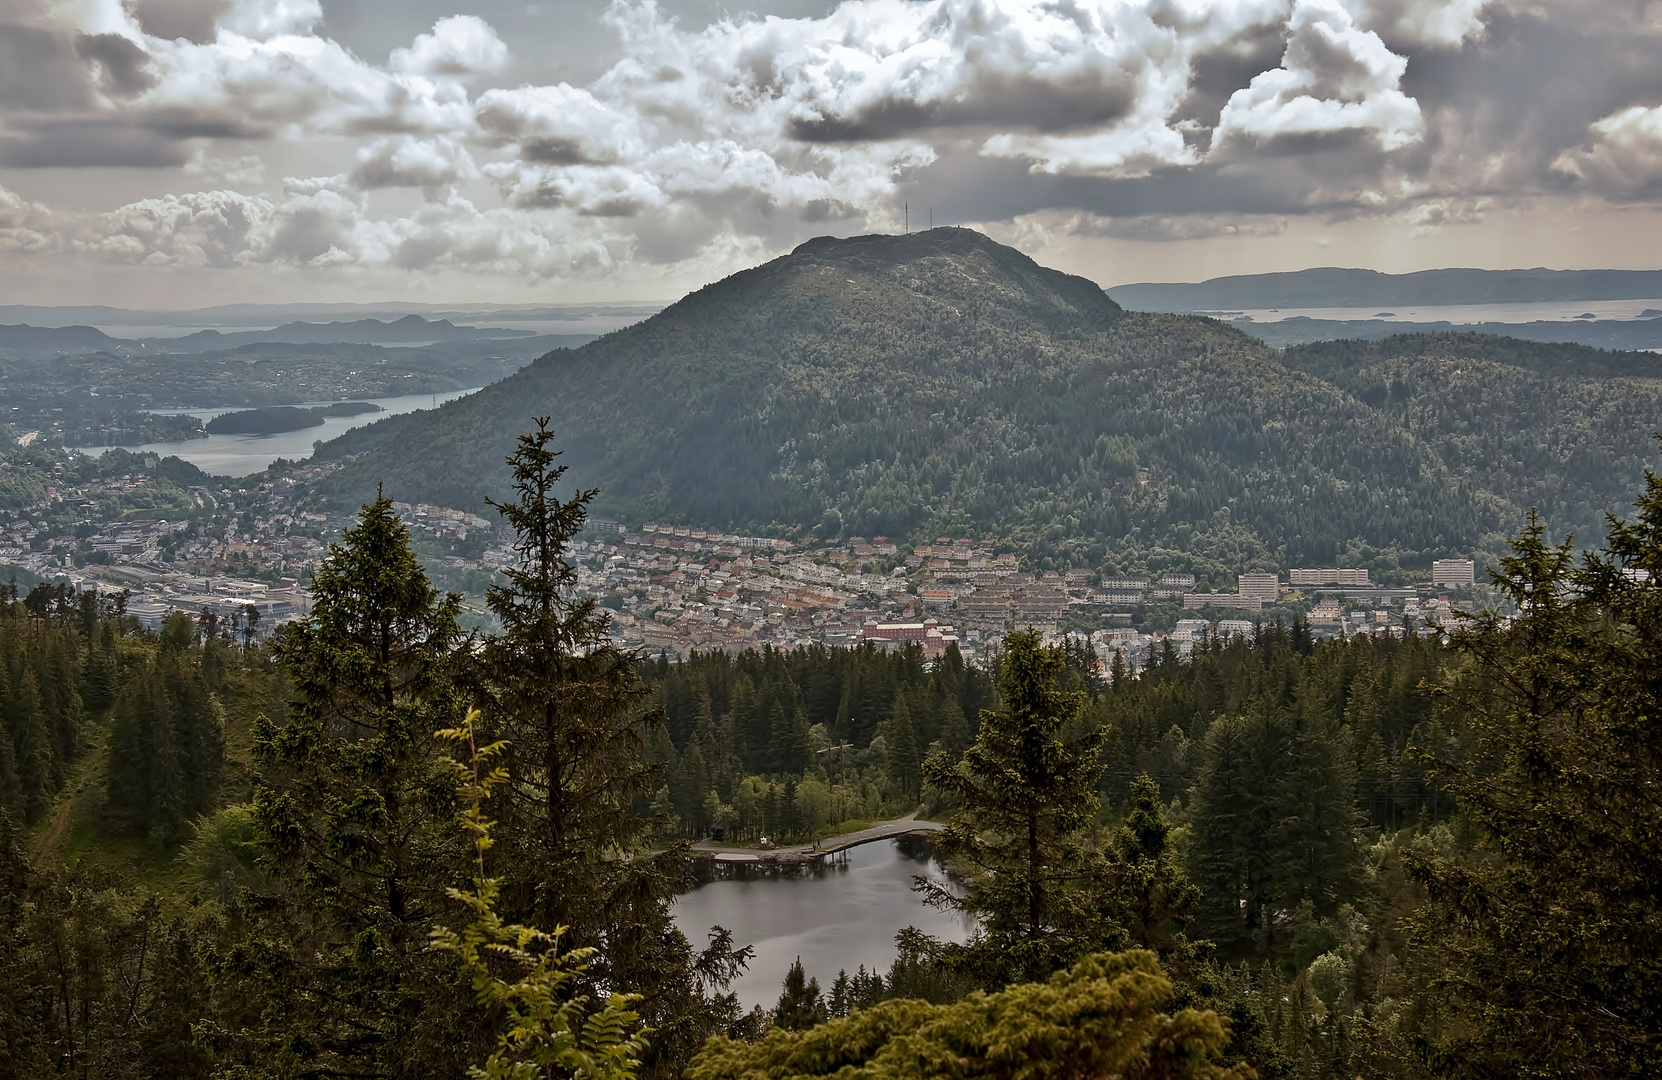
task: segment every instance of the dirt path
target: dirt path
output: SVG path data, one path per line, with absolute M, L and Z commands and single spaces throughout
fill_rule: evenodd
M 37 829 L 30 851 L 31 860 L 40 864 L 60 847 L 75 815 L 75 811 L 85 793 L 96 787 L 97 777 L 104 767 L 107 750 L 107 723 L 88 726 L 91 742 L 86 752 L 76 764 L 74 772 L 61 792 L 49 816 Z

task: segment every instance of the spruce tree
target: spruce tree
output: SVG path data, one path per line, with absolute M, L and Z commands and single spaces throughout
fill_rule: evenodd
M 1131 783 L 1127 817 L 1114 834 L 1112 844 L 1114 856 L 1112 901 L 1127 928 L 1131 945 L 1155 951 L 1165 960 L 1191 951 L 1183 930 L 1193 919 L 1192 910 L 1200 890 L 1188 880 L 1170 848 L 1170 829 L 1158 784 L 1144 773 Z
M 1662 764 L 1662 479 L 1649 472 L 1632 521 L 1612 521 L 1606 548 L 1577 566 L 1570 540 L 1552 546 L 1535 514 L 1495 575 L 1495 585 L 1514 613 L 1485 612 L 1458 627 L 1452 645 L 1462 660 L 1437 686 L 1450 737 L 1427 747 L 1437 785 L 1455 796 L 1472 842 L 1462 851 L 1410 850 L 1405 866 L 1430 901 L 1408 920 L 1410 970 L 1418 979 L 1416 1042 L 1433 1074 L 1454 1077 L 1641 1077 L 1662 1074 L 1662 841 L 1662 802 L 1656 794 Z
M 7 717 L 13 743 L 16 775 L 23 820 L 27 823 L 36 822 L 43 816 L 55 791 L 53 780 L 54 762 L 51 737 L 35 673 L 30 666 L 24 666 L 12 689 Z
M 189 803 L 166 686 L 155 662 L 149 662 L 131 671 L 113 709 L 106 793 L 106 815 L 115 831 L 146 838 L 160 846 L 178 840 L 186 821 Z
M 827 1020 L 830 1014 L 817 979 L 807 977 L 799 955 L 793 963 L 784 979 L 781 994 L 771 1014 L 773 1022 L 777 1027 L 793 1031 L 805 1030 Z M 846 982 L 846 973 L 842 973 L 841 981 Z
M 1066 661 L 1059 649 L 1044 648 L 1036 631 L 1008 634 L 998 686 L 999 709 L 983 711 L 975 742 L 958 762 L 936 753 L 924 765 L 924 776 L 956 802 L 949 826 L 935 836 L 943 856 L 970 874 L 973 886 L 966 896 L 920 878 L 918 886 L 933 904 L 978 916 L 981 927 L 966 946 L 944 948 L 944 955 L 985 986 L 1044 977 L 1092 949 L 1123 940 L 1123 931 L 1091 896 L 1104 880 L 1108 863 L 1090 844 L 1088 830 L 1094 821 L 1103 729 L 1090 727 L 1083 718 L 1086 694 L 1060 688 Z
M 369 503 L 314 574 L 312 612 L 278 638 L 275 648 L 294 693 L 281 724 L 262 717 L 255 723 L 253 752 L 258 768 L 253 804 L 256 831 L 276 893 L 261 903 L 267 915 L 239 956 L 248 991 L 262 1001 L 266 1026 L 248 1036 L 297 1070 L 322 1075 L 424 1076 L 457 1073 L 475 1050 L 457 1028 L 477 1023 L 446 964 L 427 950 L 427 933 L 467 855 L 453 822 L 460 805 L 436 732 L 456 725 L 464 702 L 453 681 L 462 636 L 457 624 L 458 596 L 439 596 L 423 572 L 389 498 Z
M 642 995 L 638 1009 L 656 1033 L 646 1072 L 676 1071 L 708 1034 L 737 1018 L 732 998 L 709 999 L 705 992 L 722 989 L 743 961 L 726 945 L 696 956 L 670 919 L 669 904 L 686 882 L 685 856 L 678 848 L 649 853 L 652 822 L 632 809 L 653 795 L 658 767 L 647 754 L 646 733 L 662 719 L 649 715 L 634 656 L 612 644 L 607 612 L 575 593 L 576 571 L 567 558 L 568 545 L 584 526 L 594 490 L 579 490 L 563 500 L 555 491 L 565 472 L 546 418 L 537 418 L 535 431 L 520 436 L 509 459 L 516 498 L 494 505 L 512 531 L 517 563 L 504 569 L 505 584 L 490 588 L 486 602 L 503 629 L 483 643 L 474 678 L 486 732 L 508 745 L 502 761 L 508 778 L 492 799 L 491 811 L 500 823 L 494 835 L 505 867 L 504 915 L 531 925 L 567 927 L 565 941 L 576 947 L 604 947 L 585 977 Z

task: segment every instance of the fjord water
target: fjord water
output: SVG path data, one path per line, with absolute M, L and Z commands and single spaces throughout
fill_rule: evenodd
M 381 406 L 381 412 L 325 418 L 322 425 L 269 435 L 214 435 L 190 440 L 146 444 L 125 449 L 178 457 L 193 464 L 208 474 L 238 478 L 266 470 L 276 459 L 301 460 L 311 457 L 316 443 L 332 439 L 349 430 L 395 415 L 432 408 L 475 391 L 471 389 L 439 393 L 356 399 Z M 153 409 L 148 411 L 164 415 L 191 415 L 207 422 L 220 415 L 241 410 L 237 407 Z M 111 447 L 81 447 L 79 452 L 98 457 Z M 323 406 L 331 402 L 307 402 L 304 407 Z
M 756 951 L 746 972 L 732 987 L 744 1008 L 774 1006 L 790 965 L 800 956 L 806 971 L 827 991 L 841 968 L 853 973 L 860 965 L 886 974 L 895 957 L 894 934 L 911 925 L 938 939 L 963 942 L 971 925 L 963 917 L 929 908 L 912 889 L 913 878 L 920 875 L 944 882 L 947 878 L 928 845 L 913 838 L 876 842 L 847 850 L 846 861 L 797 877 L 757 878 L 709 881 L 678 897 L 673 910 L 675 921 L 696 948 L 705 944 L 710 926 L 721 925 L 732 931 L 735 946 L 751 946 Z

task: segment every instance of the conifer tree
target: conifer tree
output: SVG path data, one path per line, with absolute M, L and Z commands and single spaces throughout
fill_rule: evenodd
M 903 798 L 911 799 L 917 797 L 923 753 L 918 732 L 904 695 L 898 693 L 891 708 L 890 718 L 883 726 L 887 758 L 886 765 L 889 776 L 899 790 Z
M 731 998 L 709 999 L 705 991 L 723 988 L 744 960 L 725 945 L 696 957 L 669 917 L 669 903 L 685 882 L 685 858 L 679 849 L 647 853 L 653 822 L 631 809 L 652 796 L 658 767 L 647 754 L 645 733 L 662 719 L 648 715 L 634 657 L 611 643 L 608 616 L 593 600 L 575 595 L 576 571 L 567 560 L 567 546 L 584 526 L 594 490 L 579 490 L 563 500 L 555 490 L 565 472 L 546 418 L 536 418 L 536 430 L 520 436 L 509 460 L 516 499 L 494 505 L 512 530 L 517 563 L 504 570 L 505 583 L 489 590 L 487 602 L 503 629 L 484 643 L 475 676 L 485 731 L 508 744 L 503 763 L 508 778 L 492 799 L 504 865 L 515 868 L 504 884 L 505 915 L 530 924 L 566 927 L 566 940 L 578 948 L 605 946 L 586 977 L 642 995 L 638 1010 L 657 1033 L 647 1071 L 675 1069 L 707 1035 L 737 1016 Z
M 1611 522 L 1606 548 L 1577 566 L 1570 540 L 1552 546 L 1535 514 L 1493 577 L 1515 614 L 1483 613 L 1457 629 L 1452 644 L 1464 661 L 1438 687 L 1453 737 L 1429 746 L 1437 785 L 1454 795 L 1474 840 L 1468 851 L 1410 851 L 1405 865 L 1430 902 L 1408 920 L 1410 967 L 1419 977 L 1417 1042 L 1432 1073 L 1450 1077 L 1651 1076 L 1662 1072 L 1662 919 L 1658 918 L 1657 882 L 1662 880 L 1662 803 L 1656 793 L 1662 758 L 1662 479 L 1648 472 L 1634 520 Z
M 1089 728 L 1082 718 L 1086 694 L 1059 688 L 1066 661 L 1058 649 L 1044 648 L 1036 631 L 1008 634 L 998 686 L 1000 709 L 983 711 L 975 742 L 957 763 L 935 754 L 924 764 L 924 776 L 957 802 L 949 826 L 936 836 L 943 855 L 972 873 L 973 887 L 966 896 L 920 879 L 919 884 L 930 903 L 979 916 L 980 930 L 967 946 L 946 948 L 945 955 L 985 985 L 1043 977 L 1088 951 L 1123 939 L 1123 932 L 1092 898 L 1090 886 L 1102 882 L 1107 862 L 1090 846 L 1087 830 L 1094 818 L 1103 730 Z
M 255 828 L 277 893 L 265 903 L 269 918 L 243 952 L 242 974 L 276 1027 L 256 1029 L 249 1038 L 269 1041 L 261 1054 L 293 1055 L 296 1069 L 320 1074 L 419 1076 L 460 1072 L 459 1056 L 473 1052 L 456 1027 L 473 1023 L 454 980 L 426 948 L 427 932 L 466 853 L 451 824 L 459 802 L 435 732 L 455 725 L 463 702 L 455 687 L 459 597 L 434 591 L 388 498 L 369 503 L 313 576 L 313 610 L 278 639 L 276 649 L 293 691 L 285 723 L 257 720 L 252 751 L 259 769 L 253 803 Z
M 1194 919 L 1191 911 L 1200 890 L 1188 880 L 1174 858 L 1169 844 L 1170 828 L 1158 784 L 1144 773 L 1132 782 L 1127 816 L 1113 838 L 1114 865 L 1112 873 L 1113 889 L 1110 902 L 1116 906 L 1134 946 L 1155 951 L 1165 959 L 1189 949 L 1182 930 Z
M 23 820 L 29 824 L 39 820 L 49 806 L 55 787 L 53 780 L 54 764 L 51 736 L 40 696 L 37 679 L 32 667 L 25 665 L 12 689 L 7 711 L 14 751 L 16 775 Z
M 167 691 L 156 664 L 148 663 L 130 673 L 115 706 L 110 739 L 109 773 L 106 779 L 107 813 L 115 830 L 150 839 L 153 843 L 165 845 L 176 840 L 185 823 L 189 801 Z
M 799 955 L 793 963 L 784 979 L 781 994 L 771 1014 L 774 1025 L 787 1030 L 796 1031 L 808 1029 L 828 1019 L 830 1014 L 816 976 L 807 978 Z M 842 977 L 846 983 L 846 973 Z

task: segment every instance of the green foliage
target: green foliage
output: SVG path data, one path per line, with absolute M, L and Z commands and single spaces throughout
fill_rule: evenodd
M 1145 774 L 1132 781 L 1125 816 L 1112 838 L 1113 867 L 1111 874 L 1113 898 L 1109 905 L 1121 913 L 1132 946 L 1157 952 L 1163 958 L 1190 959 L 1194 952 L 1183 931 L 1193 919 L 1191 912 L 1199 897 L 1200 889 L 1188 880 L 1171 846 L 1171 832 L 1158 784 Z
M 1045 982 L 1017 984 L 992 995 L 976 993 L 954 1004 L 937 1006 L 916 1000 L 891 1000 L 803 1032 L 777 1029 L 754 1045 L 715 1038 L 688 1070 L 688 1080 L 752 1080 L 839 1076 L 848 1080 L 899 1078 L 1007 1078 L 1011 1080 L 1074 1080 L 1111 1076 L 1137 1080 L 1247 1080 L 1255 1075 L 1247 1066 L 1223 1067 L 1215 1063 L 1228 1041 L 1228 1022 L 1213 1012 L 1188 1009 L 1165 1012 L 1174 992 L 1151 952 L 1089 955 Z
M 477 710 L 471 710 L 460 727 L 439 732 L 439 737 L 466 745 L 469 763 L 453 762 L 467 806 L 461 821 L 474 842 L 476 874 L 469 889 L 448 888 L 447 894 L 470 911 L 474 920 L 459 932 L 440 924 L 430 932 L 431 948 L 458 958 L 481 1007 L 502 1020 L 497 1047 L 483 1065 L 469 1068 L 469 1075 L 480 1080 L 543 1080 L 550 1077 L 569 1077 L 575 1080 L 634 1080 L 650 1029 L 637 1029 L 638 1016 L 629 1009 L 639 996 L 613 992 L 599 1010 L 587 1010 L 588 997 L 572 994 L 569 985 L 596 950 L 584 948 L 561 953 L 558 948 L 563 926 L 551 933 L 505 921 L 497 911 L 501 881 L 486 874 L 486 856 L 493 844 L 491 822 L 484 810 L 493 790 L 509 781 L 508 770 L 491 764 L 507 747 L 501 741 L 480 747 L 476 740 Z M 504 963 L 519 975 L 510 981 L 498 973 Z
M 1060 676 L 1066 664 L 1060 650 L 1042 647 L 1037 631 L 1008 634 L 998 686 L 1000 709 L 983 711 L 975 742 L 957 762 L 939 753 L 923 766 L 926 778 L 955 802 L 950 824 L 936 838 L 943 856 L 971 876 L 973 887 L 965 896 L 938 883 L 919 883 L 930 903 L 976 916 L 980 925 L 968 945 L 943 947 L 949 964 L 972 970 L 982 983 L 995 986 L 1015 978 L 1040 979 L 1086 952 L 1123 938 L 1124 929 L 1112 923 L 1090 893 L 1106 875 L 1106 863 L 1086 832 L 1094 820 L 1103 731 L 1084 726 L 1085 693 L 1060 689 Z
M 1224 718 L 1210 728 L 1205 741 L 1204 762 L 1194 792 L 1194 878 L 1207 897 L 1207 929 L 1225 949 L 1240 950 L 1243 939 L 1255 939 L 1259 949 L 1274 951 L 1277 921 L 1305 901 L 1320 915 L 1330 914 L 1360 891 L 1361 858 L 1355 835 L 1354 785 L 1325 732 L 1314 732 L 1297 724 L 1288 712 L 1265 705 L 1247 715 Z
M 213 810 L 224 763 L 224 710 L 208 685 L 203 670 L 204 649 L 168 647 L 165 643 L 159 655 L 134 665 L 125 676 L 113 710 L 106 791 L 106 813 L 114 831 L 147 837 L 154 844 L 167 847 L 182 839 L 190 821 Z M 176 616 L 188 624 L 188 616 Z
M 806 976 L 799 956 L 787 972 L 780 996 L 771 1014 L 772 1024 L 783 1029 L 793 1031 L 805 1030 L 827 1020 L 831 1014 L 817 979 Z
M 1472 840 L 1446 851 L 1412 849 L 1405 868 L 1428 900 L 1405 921 L 1423 991 L 1416 1030 L 1431 1069 L 1443 1076 L 1647 1076 L 1662 1067 L 1662 925 L 1656 910 L 1662 811 L 1654 792 L 1662 757 L 1662 479 L 1649 474 L 1633 520 L 1611 522 L 1606 549 L 1576 565 L 1570 544 L 1550 545 L 1542 521 L 1533 519 L 1501 566 L 1495 584 L 1517 613 L 1481 615 L 1458 628 L 1452 645 L 1462 662 L 1438 688 L 1456 735 L 1433 746 L 1436 778 L 1457 798 Z
M 966 665 L 955 649 L 930 665 L 917 648 L 882 653 L 872 648 L 840 649 L 811 646 L 786 652 L 770 648 L 733 655 L 712 651 L 672 663 L 666 658 L 641 664 L 642 675 L 663 715 L 664 729 L 653 736 L 652 754 L 666 766 L 665 806 L 679 835 L 701 838 L 718 826 L 730 840 L 748 841 L 763 836 L 805 840 L 840 828 L 845 821 L 899 815 L 917 808 L 921 795 L 921 759 L 936 747 L 960 754 L 971 737 L 969 722 L 992 697 L 988 674 Z M 712 809 L 730 808 L 729 818 L 717 822 Z M 795 779 L 794 791 L 787 797 L 785 778 Z
M 193 1043 L 190 1026 L 209 1010 L 206 974 L 196 944 L 214 937 L 218 929 L 214 914 L 168 904 L 144 890 L 124 890 L 83 871 L 60 872 L 35 867 L 20 853 L 18 832 L 5 814 L 0 812 L 0 1077 L 98 1077 L 102 1080 L 150 1080 L 157 1077 L 206 1080 L 213 1065 L 208 1055 Z
M 513 531 L 517 564 L 504 569 L 505 584 L 491 589 L 486 599 L 503 632 L 485 639 L 472 675 L 486 731 L 505 744 L 502 782 L 492 797 L 507 881 L 503 902 L 508 917 L 556 927 L 580 948 L 598 949 L 588 972 L 571 975 L 583 986 L 625 985 L 639 993 L 639 1010 L 660 1034 L 649 1068 L 662 1071 L 689 1055 L 709 1034 L 739 1020 L 736 999 L 724 991 L 743 960 L 723 934 L 697 955 L 670 920 L 669 903 L 689 881 L 685 853 L 677 847 L 651 853 L 644 842 L 653 822 L 633 809 L 653 793 L 658 764 L 645 753 L 645 732 L 661 722 L 646 709 L 635 657 L 615 647 L 607 635 L 607 617 L 592 600 L 575 596 L 575 572 L 565 559 L 566 544 L 583 526 L 592 491 L 578 491 L 563 501 L 553 491 L 563 474 L 545 419 L 521 438 L 511 460 L 516 500 L 496 505 Z
M 251 996 L 270 1004 L 245 1033 L 256 1057 L 274 1052 L 298 1069 L 364 1071 L 401 1075 L 430 1070 L 467 1048 L 451 1029 L 466 1022 L 443 991 L 455 981 L 423 943 L 462 857 L 452 826 L 457 797 L 433 732 L 454 724 L 461 712 L 454 677 L 461 635 L 456 623 L 457 597 L 438 597 L 421 571 L 389 499 L 379 499 L 364 510 L 313 577 L 313 611 L 276 642 L 295 694 L 282 724 L 261 718 L 254 731 L 253 756 L 258 769 L 252 806 L 274 894 L 262 902 L 271 912 L 237 960 Z

